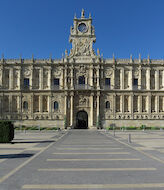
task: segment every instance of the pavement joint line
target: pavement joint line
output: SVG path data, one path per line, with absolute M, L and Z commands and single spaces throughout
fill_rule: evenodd
M 53 161 L 51 162 L 56 161 L 137 161 L 142 160 L 137 158 L 133 158 L 127 159 L 129 158 L 122 158 L 124 159 L 118 158 L 119 159 L 115 158 L 117 159 L 47 159 L 47 161 Z
M 117 148 L 119 147 L 113 148 L 115 147 L 111 147 L 107 148 L 56 148 L 56 150 L 120 150 L 124 148 Z
M 2 183 L 3 182 L 11 176 L 18 171 L 23 167 L 29 163 L 31 161 L 38 156 L 43 152 L 53 145 L 54 144 L 56 143 L 56 141 L 49 144 L 49 145 L 44 148 L 39 152 L 37 153 L 33 156 L 20 165 L 16 168 L 15 168 L 6 175 L 0 178 L 0 183 Z M 57 139 L 59 140 L 67 134 L 68 132 L 64 134 Z
M 84 152 L 85 153 L 79 152 L 69 152 L 71 153 L 67 152 L 62 152 L 58 153 L 60 152 L 54 153 L 56 152 L 52 153 L 52 154 L 59 155 L 111 155 L 116 154 L 117 155 L 122 154 L 126 154 L 126 155 L 131 153 L 129 152 L 96 152 L 98 153 L 94 152 L 92 153 L 88 152 L 90 153 Z
M 127 146 L 143 154 L 150 158 L 155 160 L 163 164 L 164 164 L 164 160 L 162 160 L 158 158 L 143 151 L 138 149 L 139 148 L 136 148 L 130 145 L 115 138 L 111 136 L 109 136 L 103 133 L 100 134 L 102 134 L 113 139 L 118 142 Z
M 54 172 L 52 171 L 56 172 L 55 171 L 59 172 L 66 171 L 70 172 L 73 171 L 73 172 L 76 171 L 154 171 L 158 169 L 154 168 L 40 168 L 42 169 L 38 169 L 38 171 L 50 171 Z
M 86 189 L 119 189 L 136 188 L 140 189 L 147 188 L 162 188 L 164 187 L 164 183 L 143 183 L 141 184 L 39 184 L 41 185 L 37 184 L 33 185 L 33 184 L 28 185 L 28 184 L 22 186 L 22 189 L 54 189 Z

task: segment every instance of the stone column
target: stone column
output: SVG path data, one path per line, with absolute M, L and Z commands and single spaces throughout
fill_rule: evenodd
M 159 70 L 155 70 L 155 90 L 159 90 Z
M 159 95 L 156 95 L 155 100 L 156 100 L 155 103 L 156 101 L 155 105 L 155 109 L 156 113 L 159 113 Z
M 4 87 L 3 86 L 3 82 L 2 84 L 3 78 L 3 70 L 4 69 L 0 68 L 0 88 Z
M 18 75 L 17 78 L 18 76 L 17 81 L 18 79 L 17 84 L 19 91 L 21 88 L 21 67 L 18 71 Z
M 140 94 L 138 97 L 138 112 L 141 113 L 142 111 L 142 96 Z
M 30 83 L 30 89 L 33 89 L 33 67 L 32 65 L 31 70 Z
M 49 107 L 48 108 L 49 117 L 52 118 L 51 115 L 52 117 L 52 95 L 49 95 L 48 98 Z
M 67 97 L 68 95 L 66 91 L 65 94 L 64 99 L 65 97 L 64 102 L 64 114 L 66 117 L 67 113 Z
M 48 75 L 48 87 L 51 91 L 52 88 L 51 79 L 52 68 L 49 68 Z
M 70 97 L 70 126 L 74 125 L 73 124 L 73 100 L 74 94 L 75 93 L 71 92 Z
M 113 113 L 113 117 L 115 118 L 116 110 L 116 94 L 113 94 L 113 111 L 112 109 Z
M 132 67 L 129 72 L 129 74 L 128 85 L 130 90 L 133 90 L 133 72 Z
M 65 66 L 64 75 L 64 84 L 65 82 L 64 86 L 66 90 L 67 88 L 67 66 Z
M 9 73 L 9 88 L 10 90 L 13 89 L 13 68 L 10 68 Z
M 120 101 L 121 99 L 120 104 L 120 109 L 121 113 L 124 113 L 124 95 L 120 95 Z
M 75 88 L 74 87 L 73 80 L 73 67 L 71 67 L 71 89 Z
M 133 116 L 133 94 L 131 94 L 130 97 L 130 109 L 129 110 L 132 116 Z
M 100 66 L 98 66 L 97 69 L 97 89 L 100 89 Z
M 120 69 L 120 89 L 123 90 L 124 88 L 124 68 Z
M 97 92 L 97 120 L 98 122 L 98 118 L 100 117 L 100 92 Z
M 18 95 L 17 100 L 18 101 L 17 104 L 18 114 L 22 113 L 21 112 L 21 95 Z
M 34 102 L 33 104 L 33 94 L 31 94 L 31 116 L 33 119 L 33 110 L 34 112 L 33 106 Z
M 164 89 L 164 69 L 162 72 L 162 89 Z
M 44 89 L 43 88 L 43 68 L 41 66 L 39 76 L 39 80 L 40 90 Z
M 151 114 L 151 94 L 148 94 L 148 114 Z
M 9 98 L 9 113 L 12 113 L 12 95 L 10 93 Z
M 139 67 L 138 80 L 138 89 L 141 90 L 142 88 L 142 71 L 141 67 Z
M 113 85 L 111 85 L 111 89 L 115 89 L 115 67 L 113 70 L 113 74 L 112 79 Z
M 39 97 L 39 112 L 42 113 L 43 111 L 43 98 L 41 94 Z
M 150 68 L 147 68 L 146 73 L 146 89 L 149 90 L 150 90 Z
M 64 89 L 64 67 L 62 67 L 61 74 L 61 87 L 59 88 Z
M 93 66 L 91 66 L 90 69 L 90 85 L 92 88 L 93 84 Z
M 93 103 L 94 93 L 91 93 L 90 100 L 90 125 L 92 128 L 93 124 Z

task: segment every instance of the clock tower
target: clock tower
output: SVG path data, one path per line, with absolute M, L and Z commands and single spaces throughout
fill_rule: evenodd
M 85 18 L 84 8 L 83 10 L 82 8 L 81 17 L 82 18 L 76 18 L 76 15 L 74 18 L 74 24 L 73 28 L 71 25 L 70 36 L 69 40 L 72 44 L 72 48 L 69 57 L 78 56 L 88 56 L 95 57 L 95 54 L 93 48 L 93 44 L 96 40 L 94 28 L 92 25 L 92 19 L 90 14 L 89 17 L 90 18 Z

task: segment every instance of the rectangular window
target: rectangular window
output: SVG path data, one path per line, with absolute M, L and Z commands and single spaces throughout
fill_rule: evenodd
M 25 89 L 29 89 L 29 78 L 24 78 L 24 87 Z
M 54 84 L 55 86 L 59 86 L 59 79 L 58 78 L 54 78 Z
M 105 85 L 110 87 L 110 78 L 105 78 Z
M 133 84 L 134 86 L 138 86 L 138 79 L 134 78 L 133 80 Z

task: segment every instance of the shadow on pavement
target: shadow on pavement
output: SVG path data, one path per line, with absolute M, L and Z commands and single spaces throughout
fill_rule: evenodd
M 0 159 L 7 159 L 20 158 L 27 158 L 32 156 L 35 154 L 27 154 L 23 153 L 25 154 L 12 154 L 0 155 Z
M 12 141 L 12 144 L 27 143 L 50 143 L 55 141 L 53 140 L 43 141 L 39 141 L 35 140 L 33 141 Z

